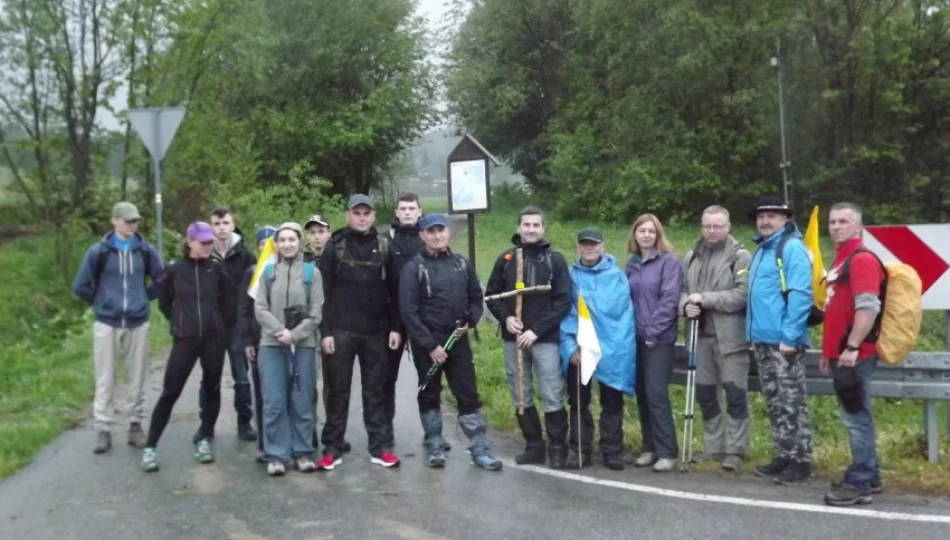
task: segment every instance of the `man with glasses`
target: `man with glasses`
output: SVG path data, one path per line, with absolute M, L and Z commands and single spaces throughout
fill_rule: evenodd
M 147 371 L 150 301 L 157 296 L 156 284 L 162 273 L 162 262 L 158 252 L 137 231 L 141 217 L 136 207 L 128 202 L 119 202 L 113 207 L 111 220 L 114 230 L 89 248 L 79 268 L 72 287 L 73 293 L 93 307 L 95 319 L 93 327 L 93 352 L 95 369 L 94 426 L 98 433 L 93 453 L 102 454 L 111 449 L 111 429 L 115 422 L 114 386 L 119 355 L 123 353 L 130 386 L 128 406 L 130 421 L 128 444 L 140 448 L 145 447 L 146 437 L 140 423 L 145 416 L 144 399 L 144 385 Z
M 704 458 L 720 461 L 724 470 L 735 471 L 741 467 L 749 444 L 750 426 L 747 395 L 747 384 L 750 362 L 745 334 L 745 311 L 747 303 L 748 275 L 751 254 L 742 244 L 730 235 L 729 211 L 715 204 L 705 209 L 702 215 L 702 237 L 684 259 L 685 276 L 680 299 L 680 312 L 690 319 L 699 319 L 699 334 L 697 349 L 696 395 L 704 418 Z M 726 429 L 719 398 L 719 386 L 724 390 L 729 425 Z

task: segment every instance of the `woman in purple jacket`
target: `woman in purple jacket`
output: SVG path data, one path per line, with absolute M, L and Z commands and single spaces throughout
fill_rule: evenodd
M 642 453 L 635 463 L 639 468 L 652 465 L 655 472 L 671 471 L 676 466 L 677 444 L 668 388 L 673 372 L 674 345 L 677 335 L 677 309 L 683 276 L 682 266 L 657 217 L 651 214 L 644 214 L 635 221 L 631 229 L 627 249 L 632 254 L 625 267 L 631 296 L 635 308 L 635 332 L 637 343 L 636 395 L 643 440 Z

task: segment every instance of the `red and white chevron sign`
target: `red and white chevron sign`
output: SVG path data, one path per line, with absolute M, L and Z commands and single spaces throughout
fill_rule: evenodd
M 906 225 L 870 226 L 865 228 L 863 238 L 866 247 L 880 257 L 883 262 L 898 261 L 909 265 L 915 269 L 921 279 L 923 289 L 922 306 L 924 310 L 950 310 L 950 241 L 950 223 L 937 225 Z

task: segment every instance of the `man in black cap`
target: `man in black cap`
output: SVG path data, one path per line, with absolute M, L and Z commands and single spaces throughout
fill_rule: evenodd
M 307 241 L 306 248 L 304 252 L 304 261 L 313 263 L 319 265 L 324 249 L 330 237 L 330 225 L 328 220 L 321 214 L 315 214 L 309 218 L 304 227 L 307 235 Z
M 505 251 L 497 258 L 484 293 L 489 296 L 526 287 L 549 285 L 550 291 L 523 295 L 521 317 L 516 317 L 516 297 L 490 301 L 487 305 L 501 326 L 508 381 L 516 411 L 516 416 L 526 442 L 525 451 L 514 458 L 517 464 L 544 464 L 545 448 L 540 417 L 534 405 L 532 372 L 536 374 L 549 442 L 548 452 L 551 468 L 562 469 L 567 466 L 567 446 L 568 416 L 565 407 L 565 384 L 559 355 L 560 323 L 571 310 L 571 280 L 568 267 L 562 254 L 551 249 L 550 243 L 544 238 L 544 215 L 538 207 L 528 206 L 519 213 L 517 233 L 512 237 L 513 248 Z M 517 283 L 517 253 L 519 249 L 523 254 L 523 283 Z M 521 374 L 517 368 L 518 348 L 523 356 Z M 519 399 L 523 397 L 523 414 L 518 414 Z
M 473 355 L 467 335 L 468 329 L 477 325 L 483 310 L 483 296 L 479 280 L 470 262 L 449 249 L 448 221 L 445 215 L 435 214 L 422 218 L 421 225 L 425 248 L 404 267 L 400 280 L 400 311 L 411 338 L 414 359 L 419 378 L 425 385 L 418 395 L 419 412 L 425 434 L 426 462 L 429 467 L 440 468 L 445 464 L 444 444 L 440 403 L 442 370 L 456 399 L 459 425 L 471 442 L 469 449 L 474 464 L 488 470 L 500 470 L 503 464 L 492 456 L 486 435 L 487 424 L 480 410 Z M 439 366 L 430 379 L 426 380 L 432 366 Z M 448 341 L 454 333 L 454 344 Z
M 330 224 L 327 218 L 320 214 L 315 214 L 308 219 L 304 228 L 307 235 L 307 242 L 304 252 L 304 262 L 314 263 L 318 268 L 326 245 L 330 237 Z M 316 420 L 317 416 L 317 405 L 320 393 L 315 387 L 313 403 L 314 430 L 312 438 L 312 443 L 315 449 L 319 447 L 319 437 Z M 351 446 L 345 439 L 342 443 L 342 449 L 344 453 L 350 452 Z M 322 363 L 326 363 L 326 355 L 321 352 Z M 319 328 L 317 334 L 319 339 Z
M 392 424 L 385 415 L 383 390 L 386 376 L 387 346 L 392 351 L 402 346 L 399 330 L 400 325 L 397 305 L 393 298 L 397 293 L 389 250 L 388 236 L 378 234 L 374 225 L 375 211 L 372 199 L 366 195 L 356 194 L 348 199 L 346 215 L 347 226 L 333 233 L 320 261 L 320 269 L 325 289 L 324 316 L 321 324 L 322 348 L 327 356 L 323 365 L 325 398 L 327 416 L 323 431 L 324 455 L 317 467 L 322 470 L 332 469 L 341 462 L 348 413 L 354 358 L 359 357 L 362 389 L 364 424 L 368 434 L 370 459 L 372 463 L 387 467 L 397 466 L 401 461 L 384 445 L 391 437 Z
M 758 367 L 763 396 L 766 400 L 777 456 L 768 464 L 757 468 L 757 475 L 773 478 L 776 483 L 788 484 L 806 481 L 811 477 L 811 428 L 808 415 L 805 387 L 805 354 L 809 343 L 808 322 L 812 307 L 812 265 L 798 229 L 790 219 L 793 215 L 792 209 L 777 196 L 766 196 L 747 214 L 755 223 L 759 234 L 754 239 L 759 246 L 753 255 L 750 265 L 748 308 L 746 320 L 746 338 L 749 342 Z

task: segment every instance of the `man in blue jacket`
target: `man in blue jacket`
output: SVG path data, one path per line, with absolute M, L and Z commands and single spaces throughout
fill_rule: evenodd
M 600 407 L 600 446 L 605 466 L 613 470 L 625 469 L 622 457 L 624 402 L 624 395 L 633 396 L 636 373 L 636 349 L 634 309 L 625 275 L 617 266 L 615 257 L 604 252 L 602 232 L 593 226 L 581 231 L 578 236 L 578 257 L 571 267 L 571 310 L 560 326 L 560 354 L 562 369 L 568 378 L 570 414 L 570 453 L 566 467 L 576 469 L 589 464 L 593 445 L 593 419 L 589 409 L 593 384 L 578 375 L 582 354 L 578 336 L 583 316 L 591 321 L 599 348 L 600 358 L 592 375 L 599 383 Z M 584 299 L 584 310 L 580 307 L 579 297 Z M 597 351 L 592 351 L 591 360 L 596 360 Z
M 811 476 L 811 428 L 808 415 L 805 387 L 805 354 L 809 343 L 808 322 L 812 307 L 812 268 L 810 258 L 795 224 L 790 221 L 794 211 L 778 196 L 765 196 L 748 215 L 755 222 L 758 233 L 755 240 L 759 246 L 753 256 L 750 267 L 748 310 L 746 321 L 746 335 L 758 366 L 763 396 L 766 401 L 777 455 L 769 464 L 756 468 L 760 476 L 773 478 L 776 483 L 789 484 L 807 481 Z
M 158 252 L 136 232 L 141 218 L 136 206 L 127 202 L 119 202 L 114 206 L 111 220 L 114 230 L 89 248 L 79 268 L 72 287 L 73 293 L 93 307 L 95 316 L 93 328 L 93 352 L 95 368 L 94 426 L 98 433 L 94 453 L 101 454 L 111 449 L 111 429 L 114 423 L 114 387 L 119 356 L 124 348 L 127 377 L 130 382 L 128 412 L 131 420 L 128 441 L 130 445 L 141 448 L 145 446 L 146 438 L 140 424 L 145 415 L 144 400 L 144 385 L 147 372 L 150 301 L 157 296 L 156 284 L 162 273 L 162 263 Z

